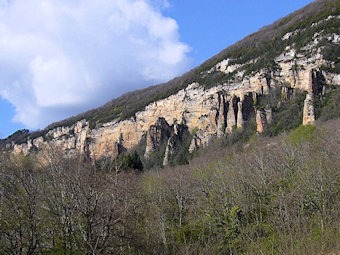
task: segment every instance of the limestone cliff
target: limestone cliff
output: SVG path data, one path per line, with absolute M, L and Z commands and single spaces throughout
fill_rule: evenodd
M 313 106 L 313 94 L 325 93 L 325 84 L 340 85 L 340 74 L 331 71 L 335 64 L 332 60 L 326 59 L 322 53 L 322 46 L 318 43 L 324 39 L 334 44 L 339 44 L 340 38 L 337 34 L 321 34 L 316 32 L 310 43 L 297 50 L 293 43 L 289 45 L 278 55 L 272 59 L 274 68 L 265 67 L 246 73 L 247 67 L 257 63 L 258 58 L 252 59 L 244 63 L 239 63 L 234 59 L 229 57 L 222 60 L 207 70 L 201 71 L 197 77 L 207 77 L 214 74 L 223 74 L 230 78 L 226 81 L 216 80 L 215 86 L 208 86 L 199 79 L 186 85 L 181 89 L 166 98 L 154 101 L 135 113 L 133 117 L 122 119 L 116 118 L 110 121 L 93 127 L 89 120 L 83 119 L 71 125 L 59 127 L 50 130 L 43 136 L 28 137 L 19 142 L 15 140 L 2 140 L 3 147 L 17 153 L 25 154 L 30 151 L 41 150 L 48 146 L 60 146 L 68 153 L 79 152 L 85 154 L 92 158 L 97 158 L 108 155 L 117 155 L 122 152 L 132 150 L 146 136 L 145 155 L 146 159 L 164 140 L 167 145 L 163 164 L 168 165 L 168 160 L 175 145 L 178 134 L 178 125 L 185 126 L 192 136 L 192 141 L 189 149 L 191 153 L 201 146 L 207 145 L 212 137 L 219 137 L 232 133 L 235 128 L 242 129 L 250 116 L 254 116 L 257 124 L 257 131 L 261 133 L 267 124 L 272 123 L 273 113 L 270 108 L 255 109 L 258 96 L 268 94 L 273 88 L 282 88 L 282 100 L 286 100 L 293 96 L 296 90 L 300 90 L 308 92 L 305 102 L 303 124 L 312 124 L 315 120 Z M 287 33 L 280 39 L 283 43 L 290 38 L 292 34 Z M 339 19 L 339 17 L 332 17 L 328 19 Z

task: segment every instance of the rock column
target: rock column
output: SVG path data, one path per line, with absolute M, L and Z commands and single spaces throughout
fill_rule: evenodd
M 244 125 L 244 122 L 242 110 L 243 105 L 242 101 L 239 101 L 238 104 L 237 122 L 237 128 L 238 128 L 242 129 Z
M 236 119 L 233 105 L 233 101 L 232 98 L 229 102 L 229 106 L 227 116 L 227 125 L 226 132 L 228 133 L 232 133 L 233 129 L 236 124 Z
M 308 93 L 304 102 L 303 117 L 303 125 L 314 125 L 315 123 L 315 118 L 313 101 L 313 95 L 312 93 Z
M 163 162 L 163 166 L 167 166 L 169 163 L 169 159 L 171 152 L 172 154 L 173 147 L 172 149 L 173 145 L 171 139 L 172 141 L 172 137 L 171 136 L 168 140 L 166 148 L 164 157 Z
M 225 100 L 223 95 L 219 95 L 219 106 L 217 122 L 217 136 L 220 137 L 224 135 L 225 131 Z
M 264 112 L 261 110 L 257 110 L 256 113 L 256 117 L 257 131 L 258 133 L 262 133 L 264 130 L 265 125 L 266 121 L 266 117 Z
M 152 128 L 153 128 L 155 127 L 150 127 L 146 135 L 146 147 L 144 157 L 147 158 L 150 156 L 151 152 L 153 152 L 154 148 L 154 142 L 152 138 L 151 133 Z

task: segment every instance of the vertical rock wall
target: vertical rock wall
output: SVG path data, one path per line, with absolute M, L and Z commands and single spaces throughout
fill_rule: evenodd
M 220 137 L 224 135 L 226 126 L 226 121 L 225 114 L 226 116 L 225 107 L 225 99 L 224 95 L 220 94 L 219 94 L 218 98 L 219 104 L 219 109 L 217 113 L 217 136 Z
M 272 73 L 270 79 L 263 70 L 249 77 L 240 76 L 231 83 L 218 85 L 208 89 L 197 83 L 190 84 L 184 89 L 164 99 L 153 102 L 140 111 L 136 113 L 134 117 L 121 121 L 117 119 L 111 122 L 102 124 L 96 128 L 91 129 L 88 121 L 82 120 L 69 127 L 59 127 L 49 131 L 46 135 L 32 139 L 20 144 L 12 142 L 3 146 L 9 148 L 16 153 L 27 153 L 33 149 L 40 150 L 49 145 L 60 146 L 68 152 L 76 151 L 87 154 L 92 158 L 98 158 L 104 155 L 116 155 L 125 150 L 132 150 L 146 134 L 146 144 L 145 157 L 149 156 L 162 142 L 167 143 L 171 132 L 177 133 L 177 130 L 169 131 L 176 121 L 187 126 L 189 131 L 196 130 L 195 134 L 190 147 L 190 151 L 194 151 L 197 147 L 206 145 L 213 136 L 222 136 L 226 133 L 232 133 L 234 128 L 244 128 L 245 121 L 255 114 L 257 132 L 262 133 L 266 125 L 273 121 L 273 113 L 269 107 L 255 112 L 254 108 L 260 96 L 269 92 L 273 87 L 292 82 L 290 87 L 282 87 L 282 100 L 288 99 L 293 96 L 296 89 L 301 89 L 309 92 L 306 98 L 304 106 L 303 124 L 313 124 L 315 120 L 313 104 L 313 97 L 321 93 L 326 93 L 323 83 L 331 83 L 340 86 L 340 76 L 336 74 L 328 74 L 316 68 L 322 61 L 315 64 L 315 58 L 302 60 L 296 64 L 304 67 L 295 74 L 295 84 L 291 79 L 291 56 L 283 56 L 282 59 L 276 59 L 283 68 L 278 74 Z

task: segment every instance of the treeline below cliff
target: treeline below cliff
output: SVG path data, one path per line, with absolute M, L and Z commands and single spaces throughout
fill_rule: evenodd
M 340 233 L 339 229 L 340 215 L 340 120 L 332 120 L 321 126 L 302 126 L 289 133 L 273 138 L 254 136 L 246 143 L 226 144 L 218 140 L 210 146 L 197 152 L 198 156 L 187 165 L 144 172 L 123 169 L 124 161 L 110 160 L 98 164 L 78 158 L 66 158 L 55 148 L 45 152 L 42 158 L 2 155 L 0 169 L 0 254 L 283 254 L 325 254 L 340 250 Z

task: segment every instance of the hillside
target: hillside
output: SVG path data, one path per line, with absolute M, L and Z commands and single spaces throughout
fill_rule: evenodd
M 228 134 L 241 137 L 255 132 L 276 135 L 285 130 L 295 128 L 301 124 L 313 123 L 318 118 L 328 119 L 337 117 L 339 112 L 335 104 L 339 98 L 340 72 L 339 51 L 340 3 L 335 0 L 321 0 L 313 3 L 264 28 L 229 47 L 191 71 L 166 83 L 126 94 L 109 102 L 101 107 L 50 125 L 44 130 L 37 132 L 19 131 L 7 139 L 0 141 L 0 148 L 20 153 L 40 151 L 48 146 L 60 146 L 70 154 L 79 152 L 90 158 L 98 159 L 102 157 L 119 155 L 123 152 L 136 150 L 144 163 L 150 167 L 154 164 L 147 161 L 157 161 L 156 165 L 162 165 L 188 162 L 188 150 L 191 154 L 199 147 L 208 145 L 211 140 Z M 180 152 L 175 148 L 184 148 Z
M 297 254 L 320 255 L 340 254 L 340 16 L 340 0 L 321 0 L 312 3 L 239 41 L 184 75 L 163 84 L 128 93 L 98 108 L 50 125 L 39 133 L 21 129 L 0 142 L 0 254 L 64 255 L 68 254 L 169 255 Z
M 98 164 L 64 156 L 64 152 L 51 148 L 41 156 L 31 154 L 26 157 L 10 155 L 0 155 L 0 254 L 189 254 L 269 254 L 335 254 L 340 251 L 339 214 L 340 188 L 340 119 L 314 126 L 302 126 L 292 132 L 272 138 L 255 136 L 246 144 L 239 143 L 231 146 L 220 140 L 197 152 L 197 157 L 187 165 L 142 173 L 133 170 L 127 171 L 119 160 L 107 160 Z

